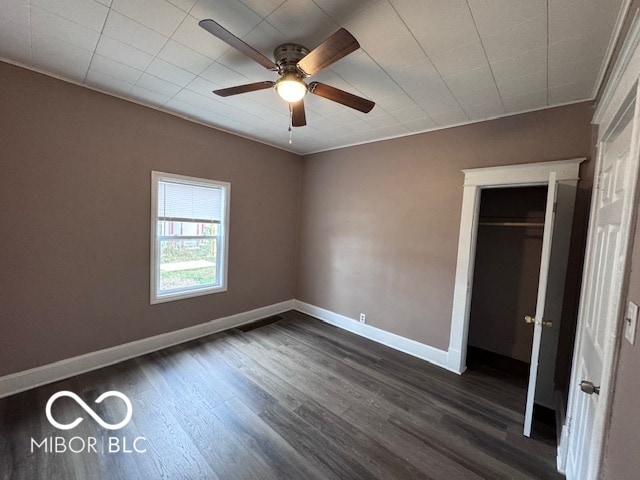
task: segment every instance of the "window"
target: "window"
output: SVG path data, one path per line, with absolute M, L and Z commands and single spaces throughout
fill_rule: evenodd
M 225 291 L 227 280 L 227 257 L 228 219 L 230 188 L 230 183 L 214 181 L 152 171 L 151 268 L 151 304 Z

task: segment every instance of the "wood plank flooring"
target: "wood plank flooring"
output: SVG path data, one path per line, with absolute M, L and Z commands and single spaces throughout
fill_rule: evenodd
M 524 381 L 512 376 L 478 369 L 459 376 L 383 346 L 328 325 L 297 312 L 288 312 L 274 323 L 264 322 L 258 328 L 228 331 L 0 400 L 0 479 L 299 479 L 544 479 L 563 478 L 555 470 L 555 440 L 542 437 L 525 438 L 521 434 L 525 395 Z M 46 418 L 45 407 L 51 395 L 62 390 L 74 392 L 105 422 L 116 424 L 126 415 L 125 403 L 115 397 L 98 404 L 94 400 L 108 390 L 122 391 L 130 400 L 133 408 L 132 420 L 120 430 L 104 429 L 72 399 L 62 396 L 51 405 L 52 418 L 65 425 L 80 417 L 80 425 L 67 431 L 54 428 Z M 45 451 L 43 439 L 61 437 L 59 451 Z M 93 437 L 96 451 L 85 448 Z

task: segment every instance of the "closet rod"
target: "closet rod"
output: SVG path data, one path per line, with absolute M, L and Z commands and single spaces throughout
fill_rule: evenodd
M 539 228 L 543 228 L 545 224 L 544 223 L 522 222 L 479 222 L 479 225 L 484 226 L 493 226 L 516 227 L 520 227 Z

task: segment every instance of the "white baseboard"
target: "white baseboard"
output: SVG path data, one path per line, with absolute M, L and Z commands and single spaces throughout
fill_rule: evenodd
M 0 398 L 8 396 L 40 386 L 111 365 L 136 357 L 232 328 L 294 309 L 330 324 L 421 359 L 458 374 L 449 357 L 450 353 L 377 328 L 370 325 L 360 323 L 356 320 L 297 300 L 291 300 L 213 320 L 205 323 L 74 357 L 24 371 L 0 377 Z
M 301 301 L 295 300 L 295 309 L 325 322 L 395 349 L 426 361 L 455 373 L 460 373 L 450 367 L 448 359 L 448 352 L 421 343 L 360 322 L 356 320 L 334 312 Z
M 448 351 L 448 370 L 449 370 L 460 375 L 466 371 L 466 366 L 462 359 L 462 352 L 458 349 L 450 347 Z
M 291 300 L 217 319 L 201 324 L 105 349 L 74 357 L 32 369 L 0 377 L 0 398 L 4 397 L 50 383 L 127 360 L 139 356 L 245 324 L 287 311 L 295 308 L 295 300 Z

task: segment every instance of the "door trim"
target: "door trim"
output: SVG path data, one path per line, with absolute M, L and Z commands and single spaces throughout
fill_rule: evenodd
M 612 71 L 610 78 L 606 86 L 600 101 L 596 107 L 592 123 L 599 126 L 604 125 L 609 125 L 613 123 L 613 117 L 619 111 L 628 95 L 633 90 L 638 78 L 637 72 L 640 71 L 640 56 L 638 53 L 640 42 L 640 13 L 636 12 L 628 33 Z M 598 136 L 599 142 L 605 134 L 605 130 L 600 129 Z
M 448 352 L 448 368 L 460 374 L 466 370 L 466 356 L 473 275 L 481 189 L 486 188 L 527 186 L 548 184 L 550 172 L 556 172 L 557 181 L 577 181 L 579 177 L 579 166 L 586 158 L 582 157 L 573 159 L 462 170 L 465 176 L 454 290 L 450 340 Z

